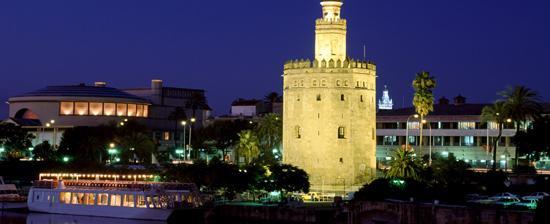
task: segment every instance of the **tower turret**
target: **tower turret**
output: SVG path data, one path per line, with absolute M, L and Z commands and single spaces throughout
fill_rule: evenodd
M 319 61 L 326 60 L 327 62 L 331 60 L 337 61 L 338 60 L 344 61 L 346 58 L 346 44 L 347 24 L 345 19 L 341 19 L 341 8 L 343 4 L 342 0 L 322 0 L 321 3 L 323 13 L 323 17 L 316 20 L 316 35 L 315 58 Z

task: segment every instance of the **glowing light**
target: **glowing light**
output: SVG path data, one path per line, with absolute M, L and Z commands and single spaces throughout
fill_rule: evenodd
M 63 162 L 66 162 L 64 163 L 69 162 L 69 158 L 66 156 L 63 157 Z
M 5 148 L 4 147 L 0 147 L 0 153 L 1 153 L 5 152 Z

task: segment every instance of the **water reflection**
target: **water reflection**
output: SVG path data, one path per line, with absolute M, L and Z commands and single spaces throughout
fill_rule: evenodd
M 62 215 L 55 214 L 35 213 L 0 212 L 0 224 L 45 224 L 43 223 L 51 224 L 116 224 L 166 224 L 166 222 L 159 221 L 137 220 L 126 219 L 110 218 L 96 217 L 84 216 Z

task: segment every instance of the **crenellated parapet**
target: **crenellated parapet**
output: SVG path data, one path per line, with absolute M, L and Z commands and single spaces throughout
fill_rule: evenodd
M 324 60 L 319 61 L 315 60 L 312 61 L 308 59 L 291 60 L 286 62 L 284 66 L 284 70 L 297 69 L 320 68 L 339 68 L 362 69 L 366 69 L 376 71 L 376 67 L 375 62 L 350 59 L 349 58 L 343 61 L 339 60 L 336 61 L 332 59 L 328 61 Z
M 320 18 L 316 20 L 316 25 L 334 25 L 345 26 L 347 25 L 347 21 L 345 19 L 335 18 Z

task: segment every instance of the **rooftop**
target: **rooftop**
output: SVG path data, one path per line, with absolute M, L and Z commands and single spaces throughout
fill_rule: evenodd
M 113 98 L 130 99 L 138 101 L 147 102 L 145 99 L 139 97 L 125 92 L 114 88 L 108 87 L 89 86 L 82 84 L 78 85 L 56 86 L 48 86 L 39 90 L 33 91 L 20 95 L 13 97 L 49 97 L 53 96 L 62 97 L 96 97 Z

